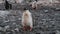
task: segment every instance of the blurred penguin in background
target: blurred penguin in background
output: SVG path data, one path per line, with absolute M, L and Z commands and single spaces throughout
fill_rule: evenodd
M 9 3 L 7 0 L 5 0 L 5 8 L 6 10 L 11 9 L 12 9 L 12 5 L 10 4 Z
M 28 11 L 30 10 L 25 10 L 25 13 L 24 11 L 22 17 L 22 21 L 23 29 L 24 31 L 29 30 L 31 31 L 33 27 L 32 16 L 30 12 Z
M 34 9 L 37 9 L 37 0 L 36 0 L 31 3 L 31 7 Z
M 8 9 L 9 9 L 9 4 L 7 0 L 5 0 L 5 8 Z

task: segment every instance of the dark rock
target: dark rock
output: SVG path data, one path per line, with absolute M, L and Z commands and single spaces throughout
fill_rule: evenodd
M 51 32 L 50 34 L 57 34 L 55 32 Z
M 39 34 L 41 33 L 37 33 L 35 34 Z

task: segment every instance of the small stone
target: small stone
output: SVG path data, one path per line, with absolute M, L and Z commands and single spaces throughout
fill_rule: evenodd
M 55 32 L 51 32 L 53 33 L 49 33 L 52 34 L 57 34 Z
M 0 11 L 0 16 L 5 16 L 9 14 L 9 12 L 7 11 Z
M 5 33 L 7 34 L 13 34 L 13 32 L 12 31 L 8 31 L 8 32 Z
M 57 11 L 60 11 L 60 8 L 56 8 Z
M 41 33 L 37 33 L 35 34 L 39 34 Z
M 9 20 L 5 21 L 4 22 L 4 23 L 9 22 Z
M 60 34 L 60 30 L 59 32 L 58 29 L 56 34 Z
M 19 29 L 18 28 L 14 29 L 19 32 Z
M 5 31 L 4 27 L 0 27 L 0 31 Z
M 13 23 L 14 26 L 16 23 Z
M 0 27 L 0 31 L 2 28 L 3 27 Z
M 21 20 L 21 18 L 18 18 L 18 20 Z
M 9 28 L 11 26 L 8 25 L 4 27 L 6 28 L 5 29 Z
M 48 11 L 49 10 L 45 10 L 46 14 Z

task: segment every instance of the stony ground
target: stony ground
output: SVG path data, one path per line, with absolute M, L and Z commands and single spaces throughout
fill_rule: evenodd
M 55 8 L 54 6 L 52 7 L 47 6 L 41 7 L 40 8 L 35 10 L 30 8 L 29 6 L 25 6 L 25 7 L 29 8 L 31 13 L 32 13 L 33 21 L 33 26 L 34 26 L 32 31 L 23 31 L 22 28 L 21 21 L 23 10 L 24 6 L 23 8 L 20 7 L 20 10 L 16 10 L 19 9 L 19 7 L 17 8 L 15 4 L 13 4 L 13 8 L 10 10 L 4 10 L 6 9 L 1 7 L 3 6 L 4 7 L 1 3 L 0 5 L 0 10 L 1 8 L 0 13 L 0 34 L 60 34 L 60 6 L 58 4 Z M 14 5 L 15 5 L 15 6 L 14 7 Z

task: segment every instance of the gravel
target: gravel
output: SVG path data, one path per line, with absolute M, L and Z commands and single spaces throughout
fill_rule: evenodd
M 21 23 L 22 15 L 22 13 L 25 11 L 21 10 L 0 10 L 0 34 L 60 34 L 60 13 L 59 8 L 54 8 L 53 6 L 53 8 L 46 6 L 48 7 L 43 7 L 39 9 L 34 10 L 29 7 L 30 11 L 32 14 L 33 22 L 33 26 L 34 26 L 32 31 L 23 31 Z M 16 9 L 18 8 L 13 7 Z

